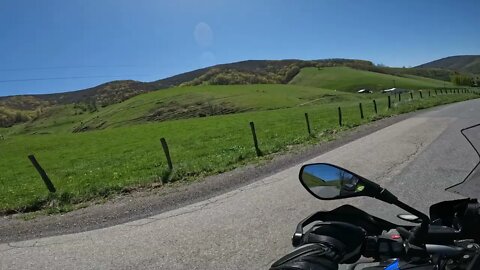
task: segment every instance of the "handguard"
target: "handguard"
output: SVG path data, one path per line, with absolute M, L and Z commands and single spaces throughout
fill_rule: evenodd
M 302 269 L 317 270 L 338 270 L 338 262 L 340 258 L 336 253 L 336 252 L 327 246 L 319 243 L 314 244 L 307 244 L 300 247 L 294 250 L 288 254 L 278 260 L 271 266 L 270 270 L 298 270 Z
M 304 228 L 312 224 L 319 222 L 333 221 L 340 222 L 344 222 L 358 226 L 364 229 L 368 235 L 380 235 L 384 231 L 388 231 L 396 228 L 398 225 L 389 222 L 371 215 L 351 205 L 344 205 L 331 211 L 327 211 L 317 212 L 301 221 L 297 226 L 294 234 L 292 238 L 292 246 L 297 247 L 302 243 L 302 239 L 304 235 Z M 409 229 L 412 227 L 406 226 L 404 227 Z
M 337 252 L 340 257 L 340 263 L 351 263 L 355 262 L 360 258 L 363 245 L 366 235 L 367 235 L 365 230 L 358 226 L 343 222 L 322 222 L 316 224 L 303 235 L 301 242 L 302 245 L 314 243 L 321 243 L 328 246 Z

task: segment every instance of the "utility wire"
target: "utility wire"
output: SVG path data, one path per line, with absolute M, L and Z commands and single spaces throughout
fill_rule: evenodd
M 151 75 L 139 74 L 137 75 L 108 75 L 88 76 L 78 76 L 60 77 L 40 78 L 15 79 L 1 80 L 0 79 L 0 83 L 19 82 L 39 81 L 60 80 L 80 79 L 95 78 L 115 78 L 124 77 L 122 78 L 129 77 L 143 77 L 154 76 L 156 75 Z
M 105 68 L 116 68 L 137 67 L 147 67 L 145 66 L 125 65 L 110 65 L 112 66 L 106 65 L 88 65 L 84 66 L 55 66 L 47 67 L 49 66 L 43 67 L 34 67 L 8 68 L 0 69 L 0 72 L 17 71 L 24 71 L 41 70 L 45 70 L 66 69 L 84 69 Z

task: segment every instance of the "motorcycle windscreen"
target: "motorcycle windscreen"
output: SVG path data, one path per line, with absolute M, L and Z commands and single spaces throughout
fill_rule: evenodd
M 460 183 L 450 187 L 445 190 L 447 190 L 471 198 L 480 198 L 480 161 L 464 180 Z M 480 146 L 480 124 L 478 124 L 473 126 L 466 128 L 461 131 L 462 133 L 474 149 L 480 159 L 480 152 L 479 154 Z

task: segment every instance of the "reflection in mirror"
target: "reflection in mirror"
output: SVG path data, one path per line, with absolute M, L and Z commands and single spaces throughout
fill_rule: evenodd
M 311 164 L 305 166 L 301 176 L 301 180 L 308 189 L 320 198 L 327 199 L 350 197 L 356 193 L 364 190 L 364 186 L 358 177 L 346 171 L 328 164 Z

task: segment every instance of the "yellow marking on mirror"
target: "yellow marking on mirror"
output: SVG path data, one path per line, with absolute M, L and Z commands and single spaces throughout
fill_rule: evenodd
M 356 190 L 358 192 L 360 192 L 364 190 L 364 186 L 362 185 L 357 185 Z

